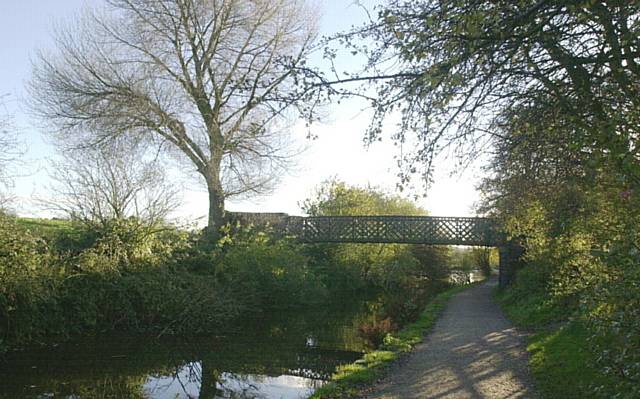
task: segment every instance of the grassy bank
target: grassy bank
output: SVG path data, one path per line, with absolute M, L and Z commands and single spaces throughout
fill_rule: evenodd
M 437 295 L 434 299 L 430 301 L 416 321 L 406 326 L 399 333 L 387 335 L 379 349 L 365 354 L 363 358 L 351 364 L 339 367 L 333 376 L 331 382 L 317 390 L 309 399 L 349 398 L 354 397 L 364 385 L 371 383 L 380 378 L 391 363 L 404 353 L 408 352 L 417 344 L 421 342 L 425 333 L 431 329 L 444 309 L 447 302 L 453 295 L 469 287 L 469 285 L 451 288 Z
M 0 215 L 0 352 L 35 345 L 56 343 L 70 339 L 103 334 L 114 330 L 147 335 L 195 335 L 207 333 L 240 318 L 273 311 L 310 305 L 326 297 L 325 289 L 309 268 L 307 259 L 299 247 L 285 240 L 273 240 L 259 233 L 236 239 L 233 243 L 210 250 L 198 248 L 198 240 L 185 232 L 168 227 L 150 235 L 131 220 L 117 221 L 103 230 L 89 230 L 71 222 L 13 218 Z
M 598 357 L 594 350 L 594 342 L 586 321 L 577 308 L 565 307 L 554 301 L 544 291 L 541 284 L 534 284 L 532 280 L 533 271 L 524 269 L 519 282 L 506 290 L 496 290 L 496 298 L 510 320 L 519 327 L 532 332 L 527 348 L 530 353 L 529 366 L 534 378 L 536 387 L 544 399 L 621 398 L 633 398 L 633 394 L 626 389 L 627 384 L 624 380 L 616 378 L 611 374 L 604 375 L 598 362 Z
M 585 326 L 578 322 L 571 322 L 557 329 L 536 334 L 531 338 L 527 349 L 531 354 L 530 365 L 538 391 L 546 398 L 563 398 L 572 399 L 591 398 L 596 396 L 611 398 L 615 397 L 615 381 L 605 377 L 599 371 L 595 365 L 596 357 L 589 349 L 588 339 L 589 335 Z
M 69 221 L 16 218 L 0 214 L 0 352 L 42 344 L 46 345 L 83 337 L 107 334 L 111 331 L 157 336 L 170 335 L 184 336 L 205 334 L 225 326 L 235 325 L 256 315 L 319 306 L 339 294 L 359 294 L 374 293 L 381 297 L 378 306 L 358 327 L 363 338 L 378 346 L 387 332 L 416 319 L 427 301 L 441 289 L 425 282 L 423 267 L 430 267 L 430 257 L 414 257 L 410 247 L 398 245 L 360 248 L 356 253 L 346 246 L 305 245 L 249 228 L 231 229 L 215 247 L 202 245 L 197 232 L 188 232 L 167 226 L 151 232 L 134 219 L 118 220 L 99 228 L 91 228 Z M 388 344 L 404 344 L 402 340 Z

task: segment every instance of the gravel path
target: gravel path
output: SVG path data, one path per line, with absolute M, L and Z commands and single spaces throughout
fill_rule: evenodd
M 492 300 L 491 292 L 497 281 L 492 280 L 484 284 L 468 289 L 453 297 L 432 331 L 421 344 L 417 345 L 411 355 L 394 366 L 387 377 L 362 394 L 364 398 L 373 399 L 409 398 L 458 399 L 491 399 L 536 398 L 527 369 L 527 354 L 525 348 L 525 336 L 517 332 Z

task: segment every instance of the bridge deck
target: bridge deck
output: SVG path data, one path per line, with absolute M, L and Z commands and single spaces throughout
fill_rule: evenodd
M 283 233 L 296 236 L 300 241 L 310 243 L 397 243 L 439 245 L 491 246 L 500 248 L 500 286 L 507 286 L 513 279 L 515 270 L 521 262 L 522 248 L 517 242 L 508 239 L 501 233 L 495 220 L 487 218 L 467 217 L 396 216 L 338 216 L 304 217 L 290 216 L 283 213 L 245 213 L 232 212 L 227 214 L 228 222 L 244 224 L 270 225 Z
M 290 217 L 288 224 L 288 230 L 304 242 L 363 243 L 397 243 L 449 245 L 496 246 L 500 243 L 494 220 L 485 218 L 463 217 L 396 216 L 324 216 L 322 217 Z

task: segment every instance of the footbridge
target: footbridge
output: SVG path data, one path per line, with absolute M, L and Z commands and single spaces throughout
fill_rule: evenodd
M 449 245 L 498 246 L 499 236 L 496 225 L 492 219 L 463 217 L 397 216 L 328 216 L 324 217 L 303 217 L 290 219 L 288 229 L 302 241 L 310 243 L 319 242 L 344 243 L 399 243 L 414 244 Z
M 505 285 L 510 282 L 522 252 L 521 248 L 503 234 L 497 221 L 489 218 L 475 217 L 394 216 L 312 216 L 308 217 L 292 216 L 282 213 L 247 213 L 229 212 L 226 219 L 231 223 L 250 224 L 262 226 L 268 225 L 277 231 L 296 238 L 303 243 L 387 243 L 498 247 L 500 254 L 500 284 Z

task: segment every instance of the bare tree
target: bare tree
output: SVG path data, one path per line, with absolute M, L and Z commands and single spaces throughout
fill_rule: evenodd
M 13 167 L 23 152 L 10 116 L 3 108 L 2 102 L 0 102 L 0 210 L 2 210 L 7 206 L 11 199 L 9 191 L 13 184 L 13 178 L 15 174 L 13 171 Z
M 91 227 L 106 228 L 115 219 L 135 218 L 142 226 L 155 228 L 163 224 L 170 213 L 177 207 L 179 190 L 169 183 L 157 159 L 146 156 L 134 145 L 129 142 L 115 142 L 108 146 L 95 148 L 90 150 L 65 153 L 62 161 L 53 163 L 54 169 L 51 177 L 55 182 L 51 189 L 54 198 L 43 202 L 48 209 L 60 212 L 74 220 L 79 221 Z
M 282 136 L 295 110 L 313 118 L 316 99 L 297 89 L 298 72 L 309 52 L 316 33 L 315 20 L 302 0 L 109 0 L 105 12 L 88 12 L 75 23 L 75 27 L 60 31 L 56 36 L 57 50 L 54 54 L 42 54 L 36 62 L 30 87 L 33 108 L 40 116 L 53 123 L 59 138 L 77 147 L 99 145 L 124 135 L 172 150 L 203 178 L 209 193 L 208 227 L 214 235 L 223 219 L 225 199 L 233 195 L 247 195 L 266 192 L 273 185 L 291 154 L 286 147 L 286 137 Z

